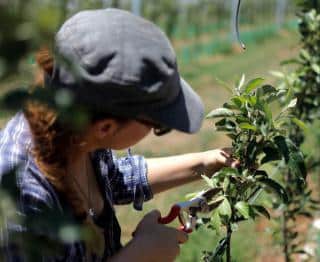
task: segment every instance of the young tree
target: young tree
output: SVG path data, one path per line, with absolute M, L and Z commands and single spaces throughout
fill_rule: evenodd
M 286 62 L 292 63 L 296 64 L 296 70 L 289 74 L 278 73 L 283 80 L 282 85 L 289 89 L 289 97 L 297 97 L 297 106 L 292 110 L 291 117 L 294 123 L 287 126 L 290 137 L 297 147 L 301 147 L 305 139 L 305 131 L 320 115 L 319 107 L 320 103 L 319 95 L 320 74 L 320 10 L 317 1 L 300 0 L 297 5 L 300 7 L 299 18 L 299 30 L 301 37 L 302 50 L 300 50 L 299 57 Z M 297 219 L 302 216 L 312 218 L 315 210 L 319 210 L 319 202 L 315 200 L 309 185 L 300 181 L 285 167 L 281 165 L 280 172 L 284 174 L 283 178 L 283 182 L 289 195 L 289 201 L 282 209 L 282 215 L 278 222 L 281 226 L 282 241 L 283 251 L 286 262 L 293 261 L 294 255 L 304 253 L 310 256 L 303 248 L 305 241 L 305 236 L 297 230 Z M 319 155 L 308 159 L 308 173 L 311 173 L 313 168 L 319 163 Z
M 231 254 L 231 243 L 233 231 L 237 229 L 238 223 L 244 220 L 253 219 L 261 215 L 271 218 L 267 209 L 260 201 L 258 197 L 262 191 L 267 193 L 274 192 L 283 203 L 288 203 L 288 196 L 283 186 L 274 179 L 271 173 L 264 168 L 266 163 L 283 162 L 288 168 L 300 181 L 304 182 L 306 174 L 303 156 L 299 149 L 287 135 L 286 124 L 291 120 L 288 116 L 295 105 L 297 99 L 294 99 L 283 106 L 281 112 L 274 115 L 271 108 L 273 102 L 286 94 L 286 90 L 277 89 L 269 85 L 262 85 L 263 79 L 254 79 L 245 84 L 244 76 L 236 86 L 229 101 L 220 108 L 212 111 L 207 117 L 221 119 L 215 123 L 216 130 L 224 132 L 232 139 L 233 154 L 241 163 L 238 168 L 224 168 L 210 178 L 204 177 L 209 187 L 221 188 L 221 193 L 214 201 L 223 201 L 218 208 L 214 211 L 209 219 L 204 220 L 208 227 L 218 231 L 222 225 L 226 227 L 226 236 L 222 238 L 213 252 L 205 252 L 204 260 L 212 262 L 222 261 L 225 254 L 227 262 L 232 261 Z

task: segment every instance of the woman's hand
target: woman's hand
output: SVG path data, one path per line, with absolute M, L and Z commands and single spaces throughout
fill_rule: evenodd
M 166 261 L 170 262 L 174 260 L 179 254 L 180 250 L 180 244 L 185 243 L 188 239 L 187 233 L 178 230 L 174 228 L 159 224 L 158 220 L 160 217 L 160 211 L 154 210 L 147 214 L 141 221 L 137 227 L 134 233 L 134 237 L 132 241 L 134 242 L 143 257 L 141 261 L 148 261 L 161 262 Z
M 210 176 L 211 176 L 222 168 L 225 167 L 236 167 L 240 165 L 239 161 L 232 157 L 232 149 L 230 148 L 224 148 L 222 149 L 218 149 L 202 152 L 202 156 L 204 167 L 204 171 L 205 175 Z

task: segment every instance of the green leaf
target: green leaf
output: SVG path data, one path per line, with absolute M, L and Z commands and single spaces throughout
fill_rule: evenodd
M 283 201 L 283 202 L 287 203 L 288 201 L 288 196 L 284 188 L 277 182 L 269 178 L 262 178 L 258 180 L 261 184 L 273 190 Z
M 250 96 L 249 98 L 249 102 L 252 107 L 254 107 L 257 103 L 257 97 L 255 96 Z
M 250 141 L 248 145 L 247 144 L 246 156 L 245 160 L 246 158 L 246 163 L 250 164 L 255 162 L 256 161 L 256 157 L 258 153 L 259 150 L 258 145 L 255 139 L 251 141 Z
M 268 104 L 264 104 L 263 108 L 265 113 L 266 118 L 269 123 L 271 123 L 273 118 L 272 117 L 272 112 Z
M 213 181 L 213 180 L 208 177 L 204 175 L 201 175 L 202 179 L 203 178 L 210 188 L 214 188 L 215 187 Z
M 245 82 L 245 74 L 242 74 L 241 79 L 236 83 L 236 87 L 239 92 L 240 92 Z
M 225 197 L 224 196 L 224 200 L 220 205 L 218 209 L 218 211 L 221 216 L 225 216 L 229 219 L 231 218 L 232 212 L 230 204 L 227 198 Z
M 266 217 L 266 218 L 270 220 L 271 217 L 268 211 L 264 206 L 258 205 L 251 205 L 252 208 L 258 213 Z
M 302 62 L 298 59 L 294 58 L 290 59 L 288 59 L 283 61 L 282 60 L 280 64 L 281 66 L 291 64 L 299 64 Z
M 219 108 L 217 109 L 216 109 L 210 112 L 206 117 L 207 118 L 212 118 L 223 117 L 227 117 L 234 116 L 234 112 L 226 108 Z
M 282 78 L 281 79 L 285 78 L 285 77 L 284 73 L 283 73 L 279 71 L 270 71 L 270 74 L 278 78 Z
M 241 201 L 236 203 L 235 207 L 238 211 L 245 219 L 249 219 L 250 217 L 250 207 L 248 203 L 243 201 Z
M 295 98 L 291 100 L 287 106 L 287 109 L 294 108 L 296 105 L 298 100 L 299 99 Z
M 245 129 L 250 130 L 257 131 L 257 128 L 249 123 L 240 123 L 239 126 L 241 129 Z
M 319 65 L 314 63 L 314 64 L 311 65 L 311 67 L 315 73 L 320 74 L 320 66 Z
M 285 158 L 286 164 L 289 160 L 289 150 L 287 145 L 286 138 L 282 136 L 277 136 L 275 137 L 274 138 L 274 143 L 277 145 L 278 149 L 282 155 Z
M 245 89 L 245 93 L 248 94 L 257 88 L 263 83 L 264 79 L 262 78 L 258 78 L 254 79 L 250 81 L 249 82 L 246 86 Z
M 223 191 L 226 192 L 229 186 L 230 182 L 230 181 L 229 177 L 225 177 L 223 183 Z
M 232 88 L 225 82 L 222 80 L 218 78 L 215 78 L 215 79 L 218 83 L 219 84 L 227 91 L 232 94 L 233 92 Z
M 268 178 L 268 173 L 266 171 L 262 170 L 256 170 L 254 174 L 254 177 L 258 179 L 263 178 Z
M 229 103 L 225 103 L 224 102 L 223 107 L 229 109 L 238 110 L 239 108 L 239 107 L 233 104 Z
M 221 239 L 218 244 L 211 258 L 210 257 L 210 261 L 217 261 L 217 262 L 222 260 L 222 258 L 226 250 L 227 244 L 227 239 L 226 237 L 222 239 Z
M 306 133 L 308 128 L 304 122 L 300 120 L 295 117 L 293 117 L 292 120 L 292 122 L 296 124 L 299 128 L 301 128 L 302 131 Z
M 306 178 L 307 174 L 307 170 L 305 164 L 304 158 L 301 152 L 291 152 L 289 155 L 289 160 L 288 165 L 292 173 L 293 174 L 297 177 Z
M 243 105 L 245 104 L 246 100 L 246 99 L 240 96 L 236 96 L 236 97 L 231 98 L 231 102 L 238 108 L 236 109 L 240 109 L 242 106 Z
M 311 59 L 310 53 L 305 49 L 302 49 L 300 52 L 301 57 L 307 60 L 308 61 L 312 60 Z
M 274 93 L 278 90 L 276 88 L 270 85 L 263 85 L 261 89 L 263 93 L 263 95 L 270 94 L 270 93 Z
M 236 223 L 231 223 L 231 228 L 232 232 L 234 232 L 238 231 L 239 227 L 240 226 Z
M 269 146 L 267 146 L 263 148 L 263 153 L 264 151 L 265 155 L 262 159 L 261 162 L 261 164 L 267 163 L 273 161 L 279 160 L 281 159 L 281 155 L 280 155 L 278 150 L 276 148 Z
M 214 212 L 212 216 L 211 217 L 210 224 L 214 230 L 216 230 L 217 232 L 221 232 L 220 231 L 222 224 L 221 219 L 218 212 Z
M 217 122 L 215 124 L 217 131 L 226 131 L 231 132 L 235 130 L 236 128 L 236 124 L 232 121 L 224 118 Z

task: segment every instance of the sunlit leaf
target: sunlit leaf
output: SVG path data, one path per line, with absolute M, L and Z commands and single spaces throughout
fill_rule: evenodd
M 218 232 L 220 232 L 221 226 L 222 226 L 221 219 L 218 213 L 219 212 L 214 212 L 212 216 L 211 217 L 210 224 L 213 228 L 215 230 Z
M 245 93 L 248 94 L 257 88 L 263 83 L 264 79 L 262 78 L 255 78 L 257 79 L 250 80 L 248 84 L 246 85 L 245 89 Z
M 245 82 L 245 74 L 242 74 L 241 78 L 240 79 L 236 85 L 237 86 L 237 90 L 240 92 Z
M 293 108 L 296 106 L 298 100 L 296 99 L 298 98 L 294 98 L 294 99 L 290 101 L 290 102 L 287 106 L 288 109 Z
M 250 213 L 249 213 L 250 208 L 249 204 L 243 201 L 241 201 L 236 203 L 235 207 L 238 211 L 245 219 L 249 219 L 250 217 Z
M 204 175 L 201 175 L 201 176 L 205 181 L 208 185 L 209 187 L 213 188 L 214 187 L 214 183 L 213 183 L 212 179 L 211 179 L 208 177 Z
M 225 197 L 223 202 L 220 205 L 218 209 L 218 211 L 221 216 L 225 216 L 229 218 L 227 219 L 230 219 L 232 212 L 230 204 L 227 198 Z
M 288 196 L 284 188 L 277 182 L 276 181 L 269 178 L 262 178 L 258 180 L 261 184 L 267 186 L 267 188 L 272 189 L 283 201 L 283 202 L 287 203 L 288 201 Z
M 306 133 L 308 129 L 307 125 L 302 121 L 295 117 L 293 117 L 292 120 L 293 124 L 294 123 L 299 127 Z
M 315 73 L 320 74 L 320 66 L 319 65 L 314 63 L 314 64 L 311 65 L 311 67 L 314 71 Z
M 210 118 L 225 117 L 229 117 L 234 115 L 234 112 L 226 108 L 219 108 L 217 109 L 216 109 L 210 112 L 206 117 L 206 118 Z
M 239 127 L 242 129 L 245 129 L 255 131 L 257 131 L 257 128 L 249 123 L 241 123 L 240 125 L 239 123 Z
M 283 73 L 279 71 L 270 71 L 270 74 L 278 78 L 285 78 L 285 77 L 284 73 Z

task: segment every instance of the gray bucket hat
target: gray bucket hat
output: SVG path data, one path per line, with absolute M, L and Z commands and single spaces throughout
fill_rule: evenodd
M 175 53 L 169 41 L 163 32 L 151 22 L 125 11 L 116 9 L 83 11 L 68 19 L 62 26 L 56 36 L 55 43 L 55 54 L 57 58 L 55 63 L 53 72 L 51 76 L 46 76 L 46 85 L 51 88 L 71 90 L 75 102 L 98 111 L 129 117 L 145 117 L 166 127 L 189 133 L 194 133 L 200 129 L 204 114 L 204 108 L 200 98 L 180 76 L 178 71 Z

